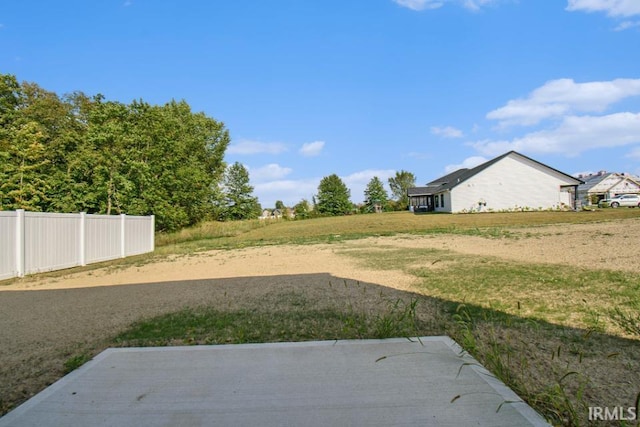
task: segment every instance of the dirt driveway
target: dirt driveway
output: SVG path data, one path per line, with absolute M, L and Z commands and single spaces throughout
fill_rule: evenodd
M 328 283 L 349 280 L 367 283 L 391 295 L 396 292 L 412 291 L 415 278 L 401 272 L 365 269 L 343 253 L 365 246 L 389 246 L 444 249 L 465 254 L 489 255 L 512 260 L 576 265 L 580 266 L 638 271 L 637 255 L 640 251 L 640 219 L 617 222 L 565 226 L 561 225 L 512 230 L 515 238 L 490 238 L 475 236 L 451 235 L 381 237 L 323 245 L 258 247 L 226 251 L 214 251 L 188 256 L 175 257 L 156 263 L 119 269 L 101 269 L 53 278 L 28 278 L 0 288 L 0 412 L 29 397 L 62 375 L 64 361 L 70 356 L 86 349 L 97 348 L 139 318 L 170 312 L 188 306 L 208 304 L 232 308 L 250 307 L 270 301 L 275 302 L 282 292 L 298 291 L 319 296 L 326 292 Z

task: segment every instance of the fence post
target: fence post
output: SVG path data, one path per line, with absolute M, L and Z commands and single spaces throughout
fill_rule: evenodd
M 80 212 L 80 216 L 79 249 L 79 262 L 80 266 L 86 266 L 86 212 Z
M 125 234 L 125 230 L 126 214 L 120 214 L 121 222 L 121 234 L 120 239 L 121 237 L 121 245 L 120 252 L 121 258 L 125 258 L 126 254 L 125 239 L 126 235 Z
M 151 215 L 150 226 L 151 230 L 150 231 L 150 249 L 152 253 L 155 249 L 155 215 Z
M 25 273 L 25 256 L 24 245 L 25 239 L 24 210 L 19 208 L 16 212 L 16 256 L 16 272 L 18 277 L 24 277 Z

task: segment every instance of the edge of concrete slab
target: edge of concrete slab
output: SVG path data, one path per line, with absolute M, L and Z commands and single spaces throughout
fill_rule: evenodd
M 534 426 L 548 426 L 550 425 L 539 413 L 534 410 L 511 389 L 472 357 L 450 337 L 444 336 L 443 338 L 453 351 L 459 354 L 466 354 L 473 362 L 469 367 L 477 372 L 480 377 L 501 396 L 517 411 L 530 422 Z
M 327 346 L 362 345 L 375 343 L 414 342 L 441 342 L 450 348 L 453 353 L 463 361 L 461 369 L 472 369 L 504 400 L 504 404 L 510 406 L 534 426 L 549 426 L 542 416 L 532 408 L 515 393 L 458 345 L 454 340 L 447 336 L 431 336 L 423 337 L 353 340 L 319 341 L 263 343 L 188 346 L 108 348 L 80 367 L 59 380 L 0 418 L 0 427 L 10 426 L 23 415 L 55 393 L 87 372 L 114 353 L 138 352 L 136 353 L 153 352 L 207 351 L 212 348 L 221 349 L 230 349 L 241 348 L 248 349 L 271 348 L 293 348 Z M 497 408 L 496 413 L 501 409 Z M 387 355 L 391 357 L 396 355 Z

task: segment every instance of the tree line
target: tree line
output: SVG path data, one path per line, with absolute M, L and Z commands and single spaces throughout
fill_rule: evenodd
M 173 100 L 159 107 L 138 99 L 128 104 L 107 100 L 101 95 L 89 96 L 80 91 L 61 96 L 28 82 L 20 82 L 11 74 L 0 74 L 0 210 L 23 209 L 33 211 L 102 213 L 106 214 L 155 215 L 158 230 L 172 231 L 208 219 L 226 220 L 255 218 L 260 215 L 261 207 L 250 186 L 248 170 L 240 162 L 227 166 L 224 161 L 224 155 L 230 141 L 229 132 L 222 123 L 201 113 L 194 113 L 186 102 Z M 300 219 L 312 216 L 348 214 L 354 211 L 349 191 L 337 175 L 331 175 L 322 179 L 312 204 L 304 199 L 294 207 Z M 412 173 L 401 171 L 388 181 L 396 201 L 390 201 L 382 182 L 376 177 L 367 185 L 365 212 L 378 205 L 387 210 L 407 207 L 406 189 L 416 181 Z
M 222 158 L 229 143 L 229 135 L 223 124 L 200 113 L 193 113 L 186 102 L 171 101 L 162 106 L 151 105 L 141 100 L 127 104 L 105 100 L 102 95 L 90 96 L 77 92 L 61 97 L 32 83 L 19 83 L 13 75 L 0 75 L 0 210 L 22 209 L 40 211 L 104 213 L 108 214 L 124 212 L 133 215 L 155 214 L 159 230 L 174 230 L 217 215 L 224 198 L 219 185 L 226 169 Z
M 407 192 L 408 188 L 415 186 L 415 176 L 410 172 L 402 170 L 387 180 L 393 197 L 388 194 L 382 181 L 375 175 L 367 185 L 364 192 L 365 200 L 363 204 L 359 205 L 352 204 L 350 191 L 344 182 L 338 175 L 334 174 L 322 178 L 318 187 L 318 193 L 313 198 L 312 203 L 304 199 L 294 206 L 296 217 L 302 219 L 317 216 L 327 216 L 344 215 L 354 213 L 369 213 L 382 211 L 407 210 L 409 202 Z

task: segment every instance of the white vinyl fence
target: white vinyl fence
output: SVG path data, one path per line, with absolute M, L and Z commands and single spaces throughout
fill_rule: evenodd
M 0 280 L 36 273 L 61 269 L 150 252 L 154 251 L 154 215 L 148 217 L 120 215 L 116 216 L 87 214 L 83 213 L 71 214 L 28 212 L 18 211 L 0 211 Z

